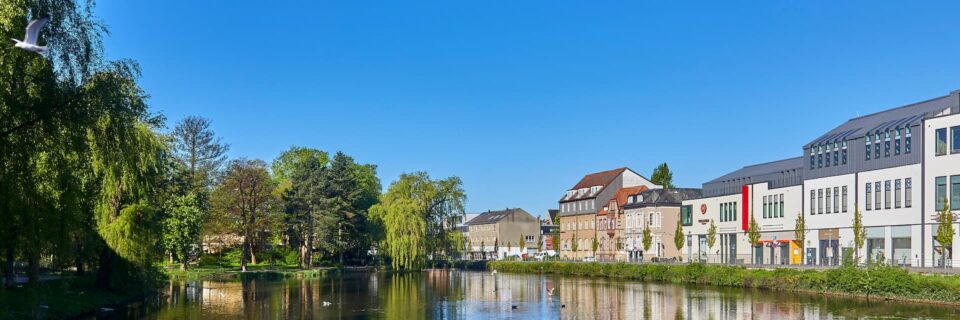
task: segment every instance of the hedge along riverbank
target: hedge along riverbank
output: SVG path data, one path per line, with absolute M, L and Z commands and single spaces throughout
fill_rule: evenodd
M 911 273 L 904 269 L 887 266 L 872 266 L 865 268 L 843 267 L 821 271 L 817 270 L 779 269 L 748 269 L 744 267 L 696 264 L 676 265 L 654 264 L 551 262 L 512 262 L 496 261 L 488 264 L 489 269 L 510 272 L 555 274 L 614 278 L 733 287 L 767 289 L 772 290 L 826 293 L 896 300 L 960 305 L 960 276 L 928 275 Z

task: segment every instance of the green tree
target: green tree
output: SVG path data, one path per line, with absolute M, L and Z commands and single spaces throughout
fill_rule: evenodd
M 598 250 L 599 244 L 599 243 L 596 237 L 593 237 L 592 240 L 591 246 L 591 250 L 593 254 L 594 258 L 596 255 L 596 251 Z
M 683 233 L 683 228 L 681 223 L 678 219 L 677 225 L 674 236 L 674 243 L 678 251 L 679 252 L 680 252 L 683 246 L 685 241 L 685 237 Z M 682 252 L 680 255 L 680 259 L 682 262 Z
M 426 223 L 422 214 L 422 209 L 413 199 L 398 197 L 394 198 L 389 192 L 380 203 L 374 206 L 371 210 L 375 215 L 382 217 L 386 230 L 384 242 L 384 246 L 394 269 L 409 270 L 419 270 L 424 266 L 426 257 L 426 243 L 425 239 Z
M 163 241 L 166 249 L 176 253 L 180 257 L 181 265 L 181 270 L 187 270 L 190 253 L 194 245 L 199 242 L 200 231 L 203 221 L 203 216 L 197 196 L 193 192 L 186 195 L 177 197 L 171 200 L 167 207 L 168 217 L 163 220 Z
M 275 159 L 272 164 L 272 170 L 276 188 L 275 194 L 283 198 L 284 214 L 278 232 L 285 234 L 288 245 L 298 249 L 298 260 L 302 268 L 310 268 L 313 264 L 313 257 L 316 222 L 320 213 L 321 194 L 319 190 L 322 178 L 322 173 L 328 163 L 328 156 L 325 152 L 314 149 L 299 147 L 291 147 Z
M 173 143 L 173 155 L 184 165 L 184 173 L 188 182 L 188 190 L 195 192 L 207 191 L 212 189 L 214 179 L 226 160 L 226 153 L 230 147 L 217 138 L 210 127 L 212 123 L 209 119 L 195 116 L 188 116 L 177 123 L 170 135 Z
M 866 237 L 866 232 L 865 228 L 862 223 L 862 215 L 859 210 L 859 208 L 855 206 L 855 210 L 853 220 L 854 246 L 854 263 L 859 263 L 859 251 L 863 248 Z
M 526 241 L 523 234 L 522 233 L 519 237 L 518 245 L 521 252 L 521 255 L 526 249 Z
M 804 249 L 806 238 L 806 233 L 807 233 L 804 213 L 799 211 L 795 223 L 795 240 L 794 240 L 797 244 L 802 254 Z
M 658 185 L 662 186 L 664 188 L 673 188 L 672 179 L 672 173 L 668 167 L 667 163 L 662 163 L 655 168 L 651 177 L 651 182 Z
M 271 223 L 271 211 L 276 204 L 274 180 L 270 176 L 265 162 L 261 160 L 250 160 L 241 158 L 228 162 L 222 184 L 213 193 L 213 205 L 216 210 L 223 213 L 225 218 L 232 222 L 232 231 L 242 238 L 241 257 L 241 269 L 246 272 L 248 261 L 257 264 L 254 248 L 259 241 L 263 239 L 263 233 Z
M 712 249 L 715 246 L 717 237 L 717 227 L 713 220 L 711 220 L 711 224 L 708 230 L 707 238 L 707 242 L 708 248 Z
M 575 231 L 573 234 L 571 245 L 571 251 L 573 251 L 575 256 L 579 248 L 578 249 L 578 244 L 577 235 Z
M 953 215 L 949 207 L 949 203 L 945 198 L 943 207 L 938 214 L 938 229 L 936 239 L 941 246 L 943 251 L 941 255 L 942 264 L 946 269 L 946 260 L 948 249 L 952 254 L 952 242 L 954 234 L 953 223 Z
M 652 235 L 648 225 L 644 227 L 642 234 L 642 243 L 644 251 L 649 251 L 652 244 Z
M 753 257 L 754 263 L 759 263 L 759 261 L 756 261 L 757 257 L 755 256 L 756 248 L 760 246 L 760 239 L 761 235 L 760 233 L 759 226 L 753 214 L 751 214 L 747 232 L 748 241 L 751 246 L 751 254 Z

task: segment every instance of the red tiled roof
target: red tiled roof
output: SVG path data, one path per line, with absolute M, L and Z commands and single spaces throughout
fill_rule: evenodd
M 621 206 L 625 205 L 629 196 L 638 194 L 649 189 L 645 186 L 637 186 L 633 187 L 628 187 L 619 189 L 616 194 L 616 195 L 612 198 L 616 200 L 618 205 Z
M 623 167 L 621 168 L 615 169 L 586 175 L 572 188 L 569 190 L 575 190 L 583 188 L 588 188 L 594 186 L 605 186 L 612 182 L 617 176 L 624 172 L 628 168 Z

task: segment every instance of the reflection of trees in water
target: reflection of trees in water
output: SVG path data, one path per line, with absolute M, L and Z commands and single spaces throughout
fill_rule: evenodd
M 385 294 L 383 295 L 382 308 L 385 314 L 386 319 L 400 319 L 405 320 L 426 318 L 426 309 L 423 302 L 424 297 L 421 288 L 422 277 L 418 274 L 396 274 L 387 278 L 389 283 L 386 287 Z

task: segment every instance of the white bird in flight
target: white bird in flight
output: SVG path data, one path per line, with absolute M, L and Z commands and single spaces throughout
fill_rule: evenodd
M 15 47 L 40 54 L 44 54 L 47 50 L 47 46 L 38 46 L 37 42 L 40 30 L 46 25 L 50 18 L 49 16 L 45 16 L 38 19 L 32 20 L 28 25 L 26 29 L 25 39 L 22 41 L 15 39 L 10 39 L 16 42 Z

